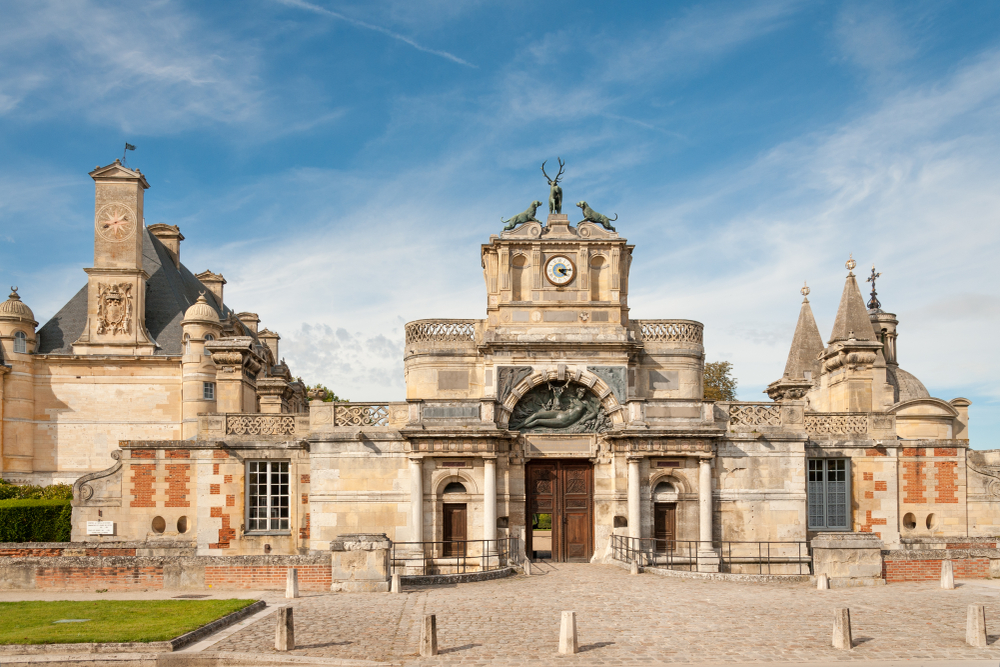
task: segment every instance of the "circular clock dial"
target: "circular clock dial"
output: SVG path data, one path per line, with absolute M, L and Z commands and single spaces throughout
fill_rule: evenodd
M 136 229 L 136 216 L 128 206 L 120 203 L 111 203 L 101 208 L 97 213 L 95 223 L 98 234 L 106 240 L 114 242 L 123 241 L 131 237 Z
M 569 284 L 575 276 L 575 267 L 572 261 L 567 257 L 559 255 L 550 258 L 545 265 L 545 274 L 548 280 L 554 285 L 561 286 Z

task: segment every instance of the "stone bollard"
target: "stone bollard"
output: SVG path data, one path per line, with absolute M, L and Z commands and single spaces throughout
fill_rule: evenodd
M 967 624 L 966 643 L 971 646 L 976 647 L 987 647 L 987 640 L 985 616 L 985 605 L 969 605 L 967 615 Z
M 299 598 L 299 590 L 297 568 L 290 568 L 287 570 L 286 581 L 286 586 L 285 597 L 289 599 Z
M 850 613 L 848 608 L 835 609 L 833 629 L 833 647 L 841 649 L 853 649 L 851 625 L 850 620 Z
M 942 560 L 941 577 L 941 588 L 949 590 L 955 589 L 953 563 L 951 560 Z
M 630 574 L 635 575 L 639 575 L 639 565 L 637 559 L 633 559 L 630 563 Z
M 401 575 L 398 573 L 393 573 L 392 575 L 390 592 L 395 594 L 401 593 Z
M 524 562 L 524 574 L 527 576 L 531 576 L 532 572 L 531 571 L 531 560 L 527 558 Z
M 421 628 L 420 645 L 420 655 L 423 657 L 430 657 L 438 654 L 438 649 L 436 633 L 436 616 L 432 614 L 430 615 L 424 615 Z
M 829 590 L 830 586 L 829 577 L 824 573 L 817 576 L 817 590 Z
M 575 611 L 563 611 L 561 617 L 561 624 L 558 650 L 560 654 L 577 654 L 579 649 L 577 635 L 576 616 Z
M 292 607 L 282 607 L 278 609 L 277 618 L 275 644 L 275 649 L 279 651 L 288 651 L 295 648 L 294 638 L 293 611 Z

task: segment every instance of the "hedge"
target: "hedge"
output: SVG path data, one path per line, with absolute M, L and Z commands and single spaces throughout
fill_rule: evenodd
M 70 542 L 72 510 L 71 500 L 15 499 L 13 500 L 0 500 L 0 542 Z
M 72 486 L 67 484 L 57 484 L 45 486 L 14 484 L 0 478 L 0 501 L 12 499 L 23 499 L 70 500 L 73 496 Z

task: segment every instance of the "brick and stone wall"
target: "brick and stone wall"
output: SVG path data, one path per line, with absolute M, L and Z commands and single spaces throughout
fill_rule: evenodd
M 957 543 L 947 543 L 945 549 L 935 549 L 917 548 L 883 551 L 882 575 L 888 584 L 909 581 L 932 581 L 940 578 L 943 560 L 952 560 L 955 579 L 991 579 L 991 561 L 1000 565 L 1000 550 L 995 548 L 995 543 Z

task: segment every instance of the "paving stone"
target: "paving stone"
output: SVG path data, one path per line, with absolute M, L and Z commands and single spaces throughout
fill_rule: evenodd
M 881 587 L 849 588 L 819 591 L 809 584 L 757 584 L 665 578 L 650 574 L 630 576 L 626 570 L 606 565 L 535 563 L 533 575 L 453 586 L 408 588 L 400 595 L 369 593 L 337 593 L 295 599 L 296 648 L 291 655 L 404 662 L 408 665 L 503 666 L 582 665 L 655 665 L 680 662 L 717 662 L 721 663 L 922 660 L 1000 660 L 1000 588 L 961 582 L 955 590 L 942 590 L 938 581 L 902 583 Z M 212 646 L 213 651 L 274 653 L 274 619 L 264 619 Z M 970 604 L 985 604 L 989 645 L 982 649 L 965 644 L 967 609 Z M 830 632 L 834 609 L 850 607 L 855 649 L 845 652 L 831 647 Z M 558 655 L 560 616 L 564 609 L 576 610 L 580 652 L 575 655 Z M 436 614 L 439 656 L 421 659 L 417 653 L 423 615 Z

